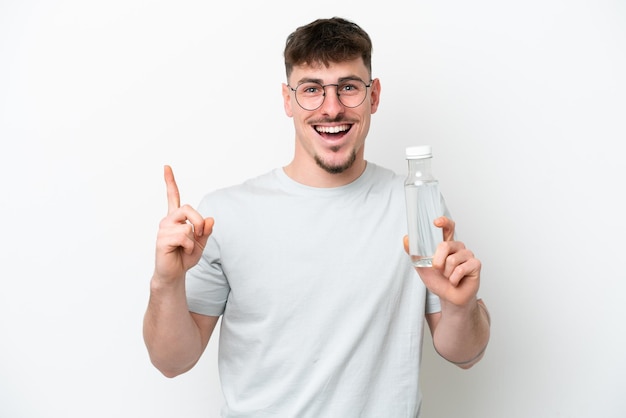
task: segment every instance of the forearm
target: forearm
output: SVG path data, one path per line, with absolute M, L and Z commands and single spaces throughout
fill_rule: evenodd
M 469 368 L 481 359 L 488 344 L 490 333 L 490 318 L 486 307 L 482 301 L 478 300 L 465 307 L 459 307 L 449 304 L 442 303 L 442 311 L 433 336 L 433 343 L 436 351 L 444 358 L 462 368 Z
M 144 339 L 152 362 L 165 376 L 173 377 L 189 370 L 199 359 L 203 350 L 201 334 L 199 329 L 188 310 L 185 293 L 184 280 L 179 280 L 176 284 L 166 285 L 159 285 L 154 278 L 151 282 L 150 297 L 143 325 Z

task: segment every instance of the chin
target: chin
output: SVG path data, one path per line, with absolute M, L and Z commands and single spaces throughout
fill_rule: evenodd
M 325 170 L 327 172 L 333 174 L 339 174 L 351 168 L 356 160 L 356 152 L 353 150 L 348 157 L 341 160 L 337 160 L 336 158 L 332 158 L 332 161 L 322 159 L 319 155 L 315 155 L 315 160 L 318 166 Z

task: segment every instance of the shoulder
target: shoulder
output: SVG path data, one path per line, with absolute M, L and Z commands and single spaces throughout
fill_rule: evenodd
M 198 209 L 202 213 L 209 208 L 213 211 L 219 208 L 230 208 L 242 205 L 250 205 L 251 200 L 257 199 L 274 194 L 276 190 L 280 188 L 277 174 L 275 169 L 244 181 L 240 183 L 220 188 L 207 193 L 202 198 Z
M 399 174 L 388 168 L 369 162 L 365 173 L 366 179 L 366 183 L 369 183 L 372 187 L 393 190 L 403 190 L 404 176 Z

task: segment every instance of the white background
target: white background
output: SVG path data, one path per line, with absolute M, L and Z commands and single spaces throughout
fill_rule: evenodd
M 167 380 L 150 365 L 141 335 L 157 226 L 167 207 L 161 167 L 173 165 L 184 203 L 197 204 L 203 194 L 288 163 L 293 150 L 292 123 L 283 113 L 279 87 L 285 78 L 281 52 L 288 32 L 316 18 L 337 15 L 353 19 L 371 34 L 374 42 L 373 72 L 382 84 L 382 102 L 367 140 L 366 158 L 404 173 L 404 146 L 429 143 L 434 147 L 434 167 L 462 238 L 484 263 L 481 294 L 493 312 L 492 342 L 482 363 L 466 372 L 436 357 L 427 339 L 422 374 L 426 418 L 622 417 L 626 415 L 625 223 L 623 144 L 626 138 L 626 6 L 623 1 L 591 0 L 464 1 L 460 0 L 382 1 L 253 2 L 159 1 L 0 0 L 0 417 L 38 417 L 218 417 L 221 403 L 214 339 L 198 366 L 185 375 Z

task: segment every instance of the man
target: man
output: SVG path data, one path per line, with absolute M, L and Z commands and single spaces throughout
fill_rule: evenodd
M 290 164 L 238 185 L 207 194 L 197 210 L 187 205 L 182 206 L 171 168 L 165 167 L 169 214 L 161 221 L 156 246 L 156 261 L 143 333 L 153 365 L 169 378 L 190 370 L 201 356 L 221 315 L 219 358 L 220 378 L 226 403 L 221 413 L 226 417 L 419 417 L 421 398 L 418 382 L 424 319 L 428 323 L 436 349 L 445 359 L 468 369 L 482 357 L 489 338 L 489 317 L 485 306 L 478 298 L 481 263 L 462 243 L 454 240 L 454 222 L 446 216 L 435 221 L 446 240 L 437 248 L 432 268 L 413 268 L 402 242 L 406 232 L 403 178 L 364 159 L 364 144 L 372 117 L 380 103 L 381 81 L 371 77 L 371 39 L 359 26 L 342 18 L 320 19 L 298 29 L 288 37 L 284 53 L 288 83 L 282 86 L 285 113 L 295 121 L 295 153 Z

